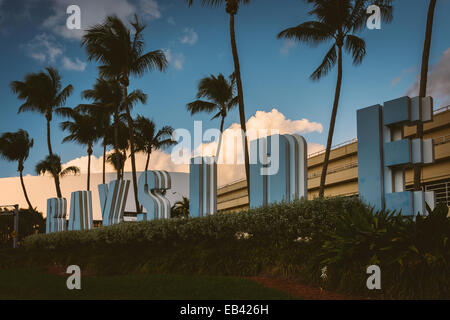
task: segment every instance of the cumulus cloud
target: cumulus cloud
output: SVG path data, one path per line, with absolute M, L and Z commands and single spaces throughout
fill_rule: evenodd
M 183 44 L 194 45 L 198 40 L 198 35 L 193 28 L 184 28 L 183 33 L 183 35 L 180 41 Z
M 276 108 L 269 112 L 259 111 L 247 121 L 247 130 L 268 130 L 266 131 L 261 131 L 260 137 L 271 134 L 270 130 L 277 130 L 281 134 L 290 134 L 297 133 L 302 134 L 314 132 L 322 132 L 323 128 L 320 123 L 312 122 L 306 119 L 298 120 L 292 120 L 288 119 L 280 112 Z M 242 142 L 242 138 L 239 134 L 240 125 L 237 123 L 233 123 L 224 131 L 221 155 L 226 149 L 227 157 L 231 154 L 231 158 L 237 161 L 232 164 L 218 164 L 218 181 L 219 185 L 224 185 L 236 181 L 245 177 Z M 149 168 L 152 170 L 165 170 L 173 172 L 189 172 L 189 164 L 177 164 L 172 161 L 171 154 L 167 151 L 159 150 L 152 153 Z M 193 153 L 205 155 L 214 155 L 217 148 L 217 142 L 202 143 Z M 72 166 L 78 166 L 82 173 L 87 173 L 88 156 L 83 156 L 65 163 L 63 167 Z M 91 156 L 91 173 L 101 173 L 102 169 L 103 157 L 99 157 Z M 138 171 L 143 171 L 145 167 L 146 155 L 142 153 L 136 153 L 136 165 Z M 315 143 L 308 143 L 308 154 L 310 154 L 324 149 L 323 145 Z M 128 159 L 125 166 L 125 171 L 131 171 L 131 161 Z M 115 172 L 114 168 L 107 163 L 106 166 L 106 172 Z
M 81 61 L 79 58 L 75 58 L 75 59 L 73 62 L 70 58 L 66 57 L 63 57 L 62 62 L 63 62 L 63 66 L 66 70 L 79 71 L 84 71 L 86 67 L 87 64 L 86 63 Z
M 83 35 L 86 29 L 96 24 L 101 24 L 108 15 L 115 15 L 124 20 L 130 20 L 135 12 L 147 20 L 157 19 L 161 17 L 161 13 L 156 0 L 139 0 L 135 6 L 129 0 L 79 0 L 75 3 L 81 8 L 81 30 L 71 30 L 66 27 L 66 20 L 68 16 L 66 13 L 67 6 L 74 4 L 72 0 L 52 0 L 52 14 L 43 21 L 43 27 L 62 37 L 70 39 L 80 39 Z
M 450 105 L 450 48 L 448 48 L 442 55 L 436 65 L 433 65 L 430 69 L 428 76 L 427 87 L 427 95 L 439 100 L 445 105 Z M 413 86 L 408 90 L 407 95 L 414 96 L 418 95 L 420 83 L 420 76 L 418 76 Z
M 164 52 L 169 65 L 171 65 L 177 70 L 182 70 L 184 66 L 185 58 L 183 54 L 181 53 L 172 52 L 172 50 L 170 49 L 165 49 Z

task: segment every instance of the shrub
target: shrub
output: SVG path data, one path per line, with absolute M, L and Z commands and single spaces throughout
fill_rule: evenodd
M 219 214 L 201 218 L 160 220 L 147 222 L 129 222 L 87 231 L 73 231 L 31 236 L 24 239 L 23 246 L 14 259 L 0 259 L 0 265 L 13 261 L 24 265 L 77 264 L 84 270 L 105 274 L 141 272 L 150 273 L 179 273 L 242 276 L 265 274 L 299 278 L 305 282 L 356 295 L 392 298 L 449 298 L 449 239 L 450 223 L 442 206 L 425 217 L 419 217 L 415 220 L 394 213 L 374 211 L 356 198 L 329 198 L 278 204 L 238 213 Z M 382 290 L 369 291 L 366 287 L 366 267 L 372 264 L 380 265 L 382 274 Z

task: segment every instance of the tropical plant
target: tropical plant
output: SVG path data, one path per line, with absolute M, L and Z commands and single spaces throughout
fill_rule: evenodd
M 59 179 L 71 174 L 77 175 L 80 174 L 80 169 L 75 166 L 70 166 L 62 169 L 61 160 L 58 155 L 54 154 L 53 159 L 49 156 L 37 163 L 35 167 L 35 170 L 38 175 L 43 175 L 49 172 L 54 178 L 54 175 L 58 175 Z
M 182 200 L 175 202 L 171 209 L 171 217 L 178 218 L 188 218 L 189 216 L 189 198 L 182 196 Z
M 131 21 L 132 31 L 116 16 L 108 16 L 103 24 L 96 25 L 88 29 L 81 42 L 86 48 L 89 60 L 95 60 L 103 64 L 99 67 L 100 75 L 105 78 L 118 80 L 121 84 L 123 89 L 125 112 L 127 116 L 129 131 L 133 184 L 137 212 L 141 212 L 137 192 L 137 182 L 134 143 L 134 128 L 133 121 L 130 110 L 131 106 L 128 99 L 128 88 L 130 80 L 130 76 L 143 76 L 147 71 L 151 71 L 156 69 L 162 71 L 166 69 L 168 63 L 163 50 L 158 50 L 144 53 L 144 45 L 143 32 L 146 26 L 140 23 L 136 14 L 133 21 Z M 137 90 L 129 95 L 144 95 L 141 91 Z
M 119 180 L 124 179 L 124 175 L 125 165 L 127 158 L 127 151 L 129 148 L 128 127 L 125 120 L 126 116 L 125 114 L 119 114 L 117 121 L 115 119 L 115 123 L 114 127 L 108 127 L 106 134 L 107 139 L 106 141 L 107 145 L 111 145 L 115 144 L 114 151 L 106 156 L 106 161 L 114 167 L 117 172 L 117 176 Z M 116 136 L 116 131 L 117 133 L 117 139 Z M 112 162 L 115 161 L 115 163 Z
M 198 86 L 197 99 L 205 98 L 209 101 L 197 100 L 187 104 L 187 108 L 191 115 L 201 112 L 215 113 L 211 120 L 221 117 L 220 128 L 221 136 L 220 136 L 216 154 L 216 159 L 219 155 L 221 146 L 224 123 L 226 117 L 229 111 L 236 107 L 238 104 L 238 97 L 234 95 L 234 90 L 235 78 L 232 74 L 227 81 L 223 74 L 219 74 L 217 77 L 213 75 L 201 79 Z
M 16 132 L 9 132 L 5 133 L 0 136 L 0 157 L 8 161 L 18 161 L 18 169 L 20 176 L 21 185 L 23 190 L 24 195 L 30 211 L 34 211 L 33 206 L 32 206 L 27 193 L 23 178 L 24 163 L 27 159 L 29 155 L 30 150 L 33 146 L 34 140 L 29 138 L 28 133 L 24 130 L 21 129 Z
M 427 17 L 425 37 L 422 58 L 421 69 L 420 84 L 419 93 L 419 97 L 426 97 L 427 89 L 428 69 L 431 43 L 434 15 L 437 0 L 430 0 Z M 414 164 L 414 191 L 421 191 L 421 164 Z M 423 125 L 420 121 L 417 126 L 417 131 L 416 138 L 421 139 L 423 138 Z
M 68 120 L 60 124 L 62 130 L 70 132 L 70 134 L 63 139 L 63 143 L 71 141 L 83 145 L 87 146 L 88 161 L 87 174 L 87 190 L 90 191 L 90 176 L 91 156 L 93 152 L 93 146 L 98 140 L 101 136 L 99 133 L 98 129 L 101 125 L 102 120 L 101 115 L 97 113 L 100 118 L 95 118 L 92 114 L 86 113 L 80 113 L 78 108 L 78 110 L 72 110 L 69 114 L 73 121 Z
M 135 121 L 135 152 L 143 152 L 147 155 L 144 171 L 146 175 L 152 151 L 154 151 L 168 147 L 177 143 L 172 138 L 173 128 L 169 126 L 165 126 L 156 132 L 155 124 L 153 121 L 140 115 L 139 115 Z
M 278 34 L 278 38 L 283 38 L 292 39 L 312 45 L 317 45 L 324 42 L 328 42 L 332 41 L 332 45 L 326 54 L 321 64 L 309 77 L 313 80 L 319 80 L 328 74 L 329 71 L 335 66 L 337 61 L 338 67 L 337 80 L 325 155 L 323 165 L 320 183 L 319 198 L 324 196 L 325 183 L 333 136 L 341 90 L 343 67 L 343 49 L 348 53 L 352 55 L 354 65 L 361 64 L 366 54 L 366 45 L 364 40 L 357 36 L 358 31 L 365 27 L 366 23 L 367 15 L 366 11 L 368 0 L 337 0 L 333 1 L 325 0 L 305 0 L 309 3 L 313 3 L 313 8 L 308 14 L 316 17 L 316 20 L 304 22 L 295 27 L 288 28 Z M 382 17 L 385 22 L 392 21 L 392 8 L 391 4 L 392 0 L 379 0 L 374 3 L 380 7 Z
M 57 70 L 51 67 L 47 67 L 45 72 L 33 73 L 27 74 L 24 81 L 15 81 L 11 82 L 10 86 L 13 92 L 17 94 L 18 98 L 25 101 L 20 107 L 18 112 L 33 111 L 45 115 L 47 123 L 47 142 L 50 161 L 54 159 L 51 143 L 51 124 L 53 113 L 60 115 L 66 115 L 64 111 L 68 108 L 60 108 L 65 104 L 66 100 L 73 91 L 73 86 L 69 85 L 62 89 L 61 78 Z M 62 197 L 60 186 L 59 176 L 56 172 L 57 166 L 56 162 L 53 167 L 52 164 L 49 168 L 54 178 L 57 195 L 58 199 Z
M 244 135 L 244 146 L 245 168 L 247 183 L 247 189 L 249 197 L 250 195 L 250 167 L 248 145 L 248 140 L 246 136 L 246 122 L 244 101 L 244 97 L 241 74 L 239 58 L 236 41 L 235 22 L 235 17 L 241 4 L 246 5 L 251 1 L 249 0 L 202 0 L 200 4 L 212 7 L 214 7 L 225 4 L 226 13 L 229 14 L 229 30 L 234 66 L 234 74 L 236 79 L 237 93 L 238 91 L 239 111 L 240 123 L 241 129 Z M 191 7 L 195 0 L 186 0 Z
M 105 183 L 106 148 L 108 144 L 106 141 L 109 130 L 111 119 L 112 116 L 114 120 L 114 130 L 111 136 L 113 137 L 113 145 L 116 152 L 120 151 L 119 150 L 118 142 L 119 138 L 119 132 L 120 112 L 124 111 L 123 108 L 123 92 L 119 82 L 112 80 L 106 80 L 102 78 L 98 78 L 92 89 L 89 89 L 82 92 L 82 97 L 93 101 L 93 104 L 84 105 L 80 105 L 80 108 L 87 112 L 103 115 L 104 119 L 103 125 L 99 129 L 104 132 L 103 141 L 103 183 Z M 120 163 L 116 163 L 114 167 L 120 167 Z M 117 171 L 117 179 L 120 179 L 119 173 L 121 172 Z M 116 160 L 119 161 L 118 157 Z

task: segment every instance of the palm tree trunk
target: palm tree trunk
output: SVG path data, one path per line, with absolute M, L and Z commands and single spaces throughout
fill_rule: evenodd
M 19 170 L 20 175 L 20 179 L 21 183 L 25 198 L 31 212 L 35 211 L 34 210 L 29 199 L 25 186 L 23 178 L 23 169 L 21 170 Z
M 102 183 L 105 184 L 105 179 L 106 181 L 105 177 L 106 163 L 106 135 L 103 139 L 103 165 L 102 163 L 103 167 L 103 172 Z
M 54 178 L 56 191 L 57 195 L 58 198 L 62 198 L 62 193 L 61 193 L 59 176 L 55 171 L 53 161 L 53 155 L 51 143 L 51 128 L 50 124 L 51 120 L 51 115 L 47 115 L 47 141 L 49 153 L 50 158 L 52 162 L 52 174 Z
M 324 194 L 326 178 L 327 171 L 330 154 L 333 136 L 335 125 L 338 107 L 341 89 L 343 68 L 342 67 L 342 45 L 338 46 L 338 74 L 337 83 L 335 91 L 335 95 L 332 112 L 329 130 L 328 134 L 327 145 L 323 165 L 320 183 L 319 194 L 319 198 L 323 198 Z
M 218 159 L 221 147 L 222 142 L 223 130 L 224 122 L 225 118 L 226 117 L 222 116 L 220 128 L 220 133 L 221 133 L 219 138 L 218 145 L 216 153 L 216 162 L 218 162 Z
M 245 168 L 247 183 L 247 187 L 248 197 L 250 197 L 250 180 L 249 153 L 246 132 L 246 122 L 244 101 L 242 84 L 239 59 L 237 49 L 235 33 L 235 18 L 234 14 L 230 14 L 230 34 L 232 51 L 234 64 L 236 81 L 238 94 L 239 106 L 239 112 L 241 129 L 244 135 L 243 139 L 244 149 L 245 164 Z
M 120 160 L 118 156 L 120 153 L 118 146 L 118 142 L 119 126 L 119 115 L 117 109 L 116 109 L 114 117 L 115 121 L 114 126 L 114 147 L 116 155 L 116 160 L 117 176 L 117 180 L 120 180 L 120 169 L 119 171 L 120 165 Z
M 128 95 L 127 91 L 127 87 L 128 86 L 124 85 L 124 100 L 126 110 L 126 114 L 128 122 L 129 131 L 130 147 L 131 158 L 132 170 L 132 178 L 134 194 L 137 213 L 140 213 L 141 209 L 139 204 L 137 188 L 137 180 L 136 169 L 135 156 L 134 133 L 134 126 L 127 100 Z
M 92 150 L 92 146 L 89 146 L 88 149 L 88 161 L 87 182 L 87 191 L 90 191 L 90 170 L 91 160 Z
M 436 4 L 436 0 L 430 0 L 428 11 L 426 27 L 426 32 L 425 36 L 423 53 L 422 58 L 421 73 L 420 84 L 419 97 L 426 97 L 428 69 L 430 50 L 434 16 L 435 8 Z M 414 167 L 414 191 L 421 191 L 421 165 L 417 163 Z M 417 133 L 416 138 L 423 139 L 423 124 L 420 122 L 417 126 Z

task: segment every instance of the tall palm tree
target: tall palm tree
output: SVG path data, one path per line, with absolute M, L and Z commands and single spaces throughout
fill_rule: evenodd
M 128 88 L 130 80 L 130 76 L 142 76 L 148 71 L 156 70 L 164 71 L 168 64 L 167 60 L 163 51 L 159 50 L 144 53 L 144 45 L 143 32 L 146 26 L 140 23 L 137 16 L 135 14 L 135 20 L 130 22 L 133 29 L 131 30 L 116 16 L 109 16 L 103 24 L 96 25 L 88 29 L 82 40 L 82 45 L 85 46 L 90 60 L 95 60 L 103 64 L 99 67 L 100 75 L 105 78 L 119 80 L 123 88 L 124 104 L 128 122 L 132 168 L 133 184 L 137 212 L 140 213 L 140 207 L 138 199 L 136 169 L 134 143 L 134 130 L 133 121 L 130 111 L 131 107 L 128 100 Z
M 114 120 L 114 131 L 112 135 L 114 138 L 113 145 L 117 153 L 120 147 L 118 147 L 120 114 L 123 110 L 123 91 L 119 82 L 112 80 L 107 80 L 102 78 L 98 78 L 92 89 L 89 89 L 82 92 L 82 96 L 84 99 L 93 100 L 92 104 L 82 106 L 83 110 L 87 112 L 104 114 L 104 119 L 103 128 L 105 131 L 109 131 L 111 116 Z M 104 135 L 103 142 L 104 151 L 103 162 L 103 184 L 105 184 L 105 172 L 107 137 Z M 117 179 L 120 180 L 119 173 L 121 172 L 117 171 Z M 115 167 L 119 167 L 119 163 L 115 163 Z M 116 160 L 119 161 L 118 157 Z
M 129 147 L 128 127 L 125 120 L 126 116 L 125 114 L 120 114 L 117 123 L 114 127 L 110 127 L 107 131 L 107 138 L 106 142 L 108 146 L 113 144 L 114 131 L 118 133 L 117 142 L 117 147 L 115 147 L 114 152 L 110 154 L 106 157 L 107 162 L 113 166 L 117 172 L 118 176 L 118 180 L 123 180 L 124 176 L 124 171 L 125 165 L 127 158 L 127 151 Z
M 316 16 L 316 20 L 304 22 L 295 27 L 288 28 L 278 34 L 278 38 L 283 38 L 292 39 L 310 44 L 315 45 L 325 42 L 332 42 L 332 46 L 326 54 L 321 64 L 309 77 L 313 80 L 318 80 L 327 75 L 330 70 L 335 66 L 337 61 L 338 67 L 337 80 L 329 130 L 320 184 L 319 197 L 323 199 L 327 171 L 337 113 L 341 89 L 343 70 L 343 50 L 352 55 L 354 65 L 360 65 L 366 54 L 365 40 L 357 36 L 357 32 L 364 28 L 366 23 L 367 15 L 366 11 L 368 0 L 307 0 L 308 3 L 313 3 L 313 9 L 308 13 L 312 16 Z M 392 11 L 391 0 L 380 0 L 374 2 L 380 7 L 383 20 L 387 22 L 392 21 Z
M 427 17 L 425 37 L 424 43 L 424 47 L 422 57 L 421 72 L 419 93 L 419 97 L 426 97 L 427 89 L 428 68 L 431 44 L 432 32 L 433 27 L 434 15 L 437 0 L 430 0 Z M 414 166 L 414 190 L 417 191 L 421 190 L 421 167 L 419 163 Z M 423 136 L 423 124 L 419 123 L 417 126 L 417 133 L 416 137 L 422 140 Z
M 49 172 L 52 176 L 56 175 L 60 178 L 64 177 L 70 174 L 76 175 L 80 173 L 80 169 L 75 166 L 70 166 L 62 170 L 61 160 L 59 156 L 55 154 L 52 156 L 48 156 L 43 160 L 42 160 L 35 165 L 35 170 L 38 175 L 43 175 Z
M 24 81 L 15 81 L 11 82 L 10 86 L 13 92 L 17 94 L 18 98 L 25 101 L 20 107 L 18 112 L 31 111 L 40 113 L 45 115 L 47 123 L 47 142 L 49 154 L 49 160 L 54 160 L 51 142 L 51 124 L 53 113 L 60 115 L 65 115 L 62 107 L 73 90 L 73 85 L 68 85 L 62 89 L 61 78 L 57 70 L 51 67 L 47 67 L 45 72 L 33 73 L 27 74 Z M 57 165 L 56 162 L 53 176 L 55 181 L 55 185 L 58 199 L 62 197 L 60 186 L 59 175 L 56 174 Z
M 24 195 L 30 211 L 34 211 L 33 207 L 29 199 L 25 186 L 23 178 L 24 163 L 28 158 L 30 149 L 33 147 L 34 141 L 33 139 L 30 140 L 28 133 L 24 130 L 21 129 L 16 132 L 9 132 L 5 133 L 0 136 L 0 158 L 10 161 L 18 161 L 18 169 L 20 176 L 21 185 L 23 190 Z
M 177 143 L 172 139 L 173 128 L 169 126 L 165 126 L 156 132 L 155 123 L 149 119 L 139 115 L 135 121 L 135 144 L 136 142 L 135 151 L 138 152 L 143 152 L 147 155 L 144 171 L 147 176 L 147 172 L 151 154 L 153 150 L 154 151 L 168 147 Z
M 102 119 L 96 118 L 88 113 L 81 113 L 76 109 L 69 113 L 72 120 L 65 121 L 60 124 L 61 129 L 70 133 L 63 139 L 63 143 L 71 141 L 83 145 L 87 146 L 88 159 L 87 180 L 87 191 L 90 191 L 90 174 L 91 156 L 93 152 L 93 145 L 100 137 L 98 129 L 97 129 Z
M 229 14 L 229 27 L 231 46 L 234 65 L 234 73 L 236 78 L 236 82 L 238 94 L 240 123 L 244 135 L 243 142 L 244 146 L 245 168 L 247 183 L 248 196 L 250 196 L 250 171 L 249 158 L 248 143 L 246 135 L 246 122 L 243 90 L 239 58 L 236 41 L 235 22 L 235 17 L 241 4 L 248 4 L 251 0 L 202 0 L 201 4 L 214 7 L 225 4 L 226 13 Z M 191 7 L 194 1 L 195 0 L 186 0 Z
M 201 79 L 199 83 L 197 97 L 198 99 L 205 98 L 210 101 L 198 100 L 187 104 L 187 108 L 191 115 L 201 112 L 215 113 L 211 120 L 221 117 L 220 128 L 221 136 L 220 136 L 216 154 L 216 159 L 219 155 L 221 146 L 224 123 L 226 117 L 229 111 L 238 105 L 238 97 L 234 95 L 234 89 L 235 79 L 234 75 L 230 75 L 230 80 L 226 79 L 223 74 L 219 74 L 217 77 L 213 75 Z

